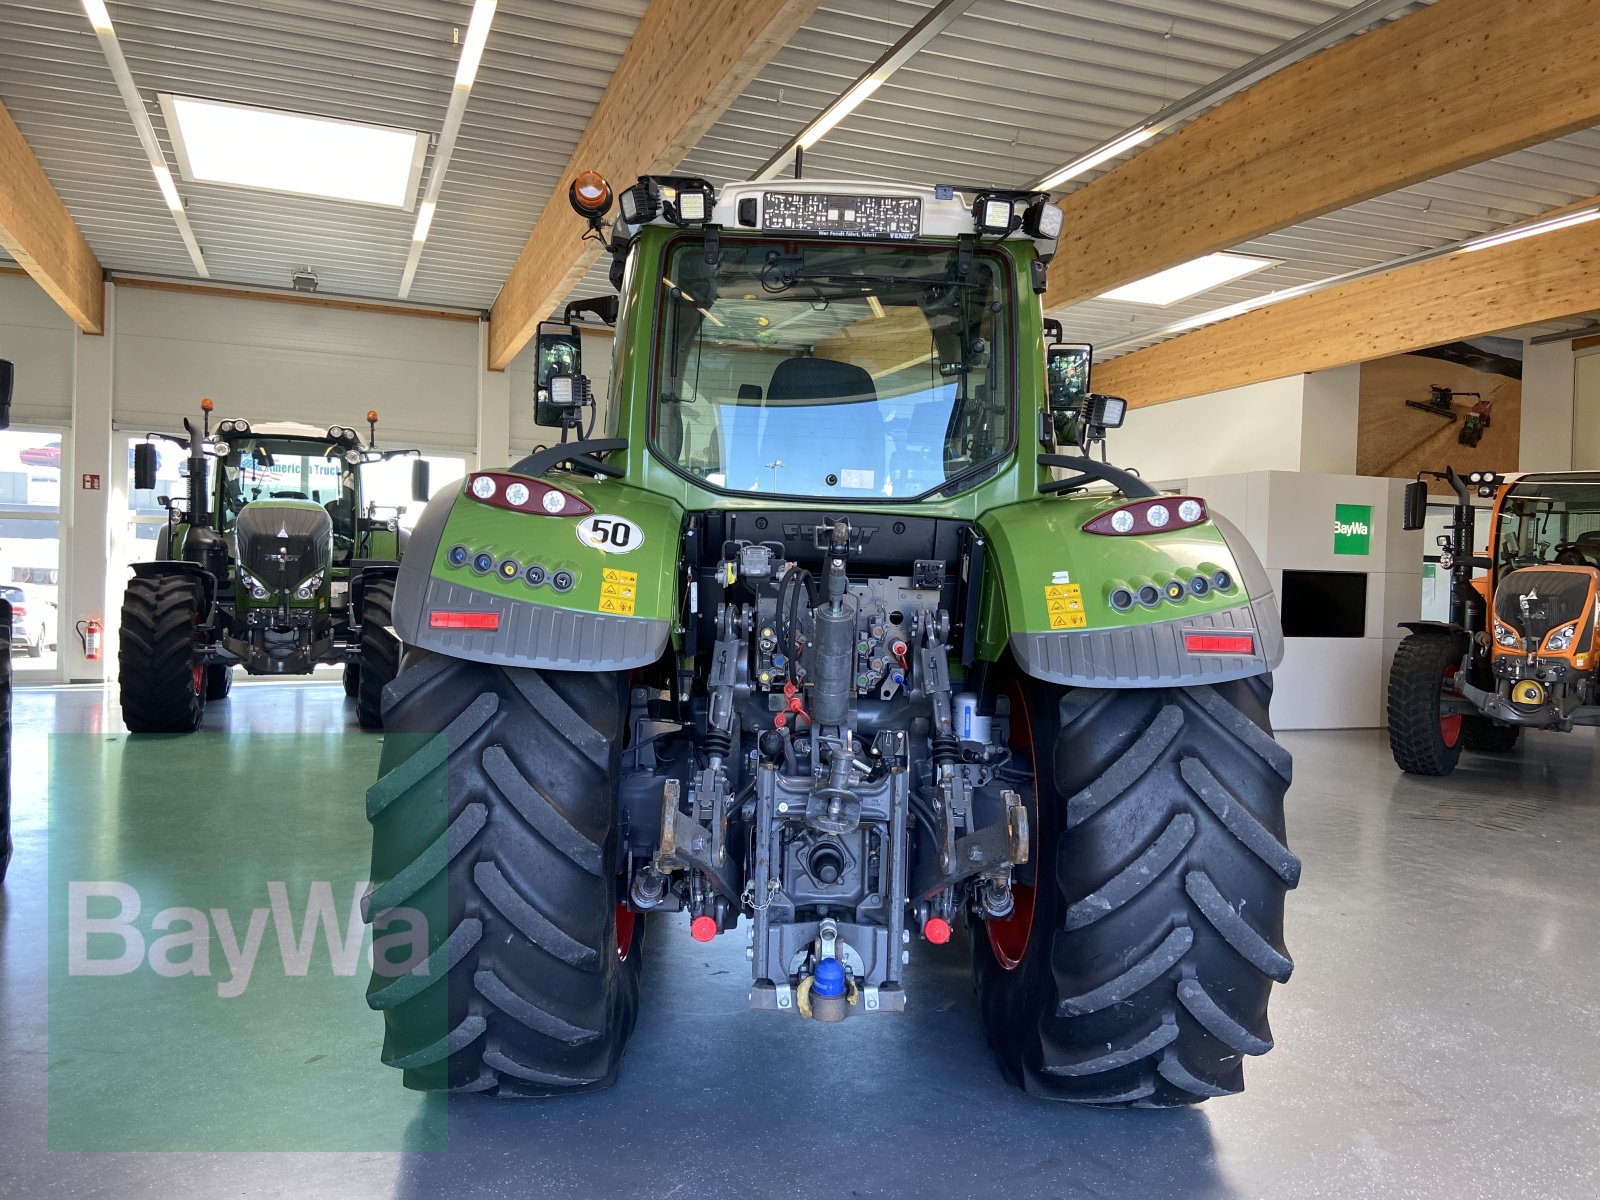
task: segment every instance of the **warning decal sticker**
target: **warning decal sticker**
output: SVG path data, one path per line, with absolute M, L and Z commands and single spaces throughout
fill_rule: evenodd
M 635 612 L 637 589 L 637 572 L 607 568 L 602 571 L 601 593 L 599 603 L 599 611 L 603 613 L 632 616 Z
M 1050 629 L 1080 629 L 1088 625 L 1082 599 L 1081 584 L 1056 583 L 1044 586 Z

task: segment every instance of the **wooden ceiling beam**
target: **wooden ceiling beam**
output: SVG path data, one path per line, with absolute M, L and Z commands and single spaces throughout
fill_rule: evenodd
M 1600 310 L 1600 223 L 1599 219 L 1489 247 L 1462 251 L 1271 305 L 1097 365 L 1095 390 L 1123 396 L 1139 407 L 1392 355 L 1543 322 L 1567 319 Z M 1600 197 L 1571 208 L 1600 203 Z
M 4 105 L 0 102 L 0 243 L 84 333 L 102 334 L 104 326 L 104 287 L 102 267 Z
M 524 248 L 490 311 L 488 366 L 503 370 L 535 334 L 537 327 L 580 281 L 600 252 L 596 242 L 583 240 L 584 222 L 570 209 L 565 192 L 573 176 L 585 169 L 599 170 L 618 187 L 629 186 L 639 175 L 670 172 L 813 12 L 820 0 L 653 0 L 648 7 Z
M 1203 255 L 1227 249 L 1326 213 L 1600 123 L 1600 82 L 1592 39 L 1582 33 L 1600 26 L 1600 0 L 1440 0 L 1432 5 L 1279 71 L 1061 200 L 1065 218 L 1061 250 L 1051 267 L 1045 310 L 1058 310 Z

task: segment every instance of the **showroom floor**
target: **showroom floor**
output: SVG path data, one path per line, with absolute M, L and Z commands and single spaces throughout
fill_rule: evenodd
M 1600 1122 L 1594 1101 L 1600 1054 L 1597 748 L 1595 734 L 1537 735 L 1509 759 L 1469 758 L 1449 781 L 1401 778 L 1379 733 L 1286 734 L 1298 777 L 1289 797 L 1290 837 L 1306 868 L 1288 911 L 1288 939 L 1299 969 L 1274 1000 L 1275 1052 L 1249 1065 L 1246 1094 L 1179 1112 L 1106 1112 L 1040 1104 L 1001 1084 L 984 1044 L 959 942 L 913 962 L 907 1016 L 822 1028 L 747 1010 L 742 936 L 701 947 L 671 918 L 652 922 L 638 1032 L 616 1089 L 549 1103 L 419 1099 L 376 1062 L 381 1023 L 361 1002 L 362 972 L 298 978 L 262 957 L 246 993 L 220 999 L 212 978 L 67 978 L 60 931 L 47 942 L 45 802 L 49 795 L 51 907 L 64 906 L 67 880 L 125 881 L 152 910 L 183 902 L 236 907 L 277 878 L 291 898 L 328 879 L 341 920 L 367 854 L 360 795 L 376 764 L 380 738 L 356 733 L 337 683 L 240 685 L 192 738 L 128 740 L 99 688 L 27 689 L 16 696 L 16 855 L 0 906 L 0 1196 L 218 1197 L 665 1196 L 1446 1197 L 1590 1197 L 1600 1194 Z M 51 1153 L 138 1146 L 198 1153 Z

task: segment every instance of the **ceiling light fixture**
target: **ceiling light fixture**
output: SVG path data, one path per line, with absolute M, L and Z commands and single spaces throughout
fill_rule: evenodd
M 839 122 L 942 32 L 972 7 L 976 0 L 938 0 L 912 28 L 814 120 L 776 151 L 749 179 L 758 182 L 772 179 L 796 162 L 796 150 L 808 150 L 836 126 Z
M 475 0 L 454 78 L 454 85 L 435 146 L 410 247 L 397 290 L 399 299 L 407 298 L 417 272 L 471 93 L 485 50 L 497 8 L 497 0 Z
M 420 243 L 426 241 L 436 209 L 436 201 L 424 201 L 420 206 L 412 237 L 413 243 Z
M 179 95 L 161 94 L 159 98 L 184 179 L 408 210 L 413 204 L 428 144 L 426 133 Z
M 84 10 L 90 22 L 130 120 L 158 184 L 160 192 L 198 276 L 208 279 L 209 270 L 184 208 L 183 201 L 176 188 L 162 148 L 146 108 L 145 101 L 133 79 L 104 0 L 82 0 Z
M 169 168 L 164 165 L 154 165 L 152 169 L 162 194 L 170 210 L 174 212 L 181 212 L 184 208 L 183 202 L 176 188 Z
M 1155 306 L 1166 307 L 1208 290 L 1272 266 L 1281 264 L 1279 260 L 1225 252 L 1207 255 L 1159 272 L 1102 294 L 1101 299 Z
M 1166 337 L 1186 332 L 1284 302 L 1407 267 L 1444 258 L 1460 252 L 1487 248 L 1576 225 L 1600 218 L 1600 204 L 1591 204 L 1582 208 L 1519 226 L 1407 254 L 1398 258 L 1282 289 L 1175 321 L 1116 341 L 1097 345 L 1096 353 L 1109 355 L 1141 348 Z
M 803 131 L 796 140 L 802 149 L 809 149 L 868 98 L 882 85 L 882 80 L 869 77 L 856 84 Z
M 1476 251 L 1510 243 L 1526 238 L 1585 223 L 1600 218 L 1600 205 L 1592 205 L 1585 208 L 1527 224 L 1495 232 L 1465 241 L 1458 247 L 1462 251 Z
M 1412 0 L 1361 0 L 1338 14 L 1192 92 L 1135 127 L 1104 142 L 1053 174 L 1047 175 L 1034 184 L 1032 189 L 1050 191 L 1166 130 L 1201 113 L 1277 71 L 1386 18 L 1409 5 Z
M 459 89 L 470 89 L 476 77 L 499 0 L 475 0 L 464 41 L 453 87 Z
M 1059 171 L 1043 180 L 1037 185 L 1036 190 L 1051 191 L 1068 181 L 1114 158 L 1154 136 L 1156 131 L 1148 126 L 1140 126 L 1106 143 L 1074 160 Z
M 105 4 L 103 0 L 82 0 L 83 7 L 90 21 L 93 28 L 96 32 L 113 32 L 114 28 Z

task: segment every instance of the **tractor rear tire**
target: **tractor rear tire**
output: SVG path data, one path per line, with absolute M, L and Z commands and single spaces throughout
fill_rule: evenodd
M 407 1088 L 536 1097 L 593 1090 L 613 1084 L 636 1019 L 643 922 L 622 906 L 614 806 L 627 709 L 627 675 L 507 669 L 412 650 L 388 693 L 380 777 L 366 797 L 373 830 L 372 887 L 364 909 L 377 937 L 386 911 L 402 906 L 424 914 L 427 971 L 375 971 L 366 997 L 385 1017 L 384 1062 L 402 1069 Z
M 346 698 L 356 698 L 359 694 L 360 668 L 359 663 L 351 662 L 345 665 L 342 678 Z
M 1024 680 L 1013 708 L 1013 746 L 1034 751 L 1038 804 L 1034 826 L 1033 887 L 1014 887 L 1015 912 L 1004 921 L 987 921 L 972 934 L 974 965 L 985 1027 L 1003 1076 L 1035 1096 L 1110 1107 L 1174 1107 L 1243 1090 L 1243 1056 L 1264 1054 L 1274 1044 L 1266 1013 L 1273 982 L 1287 982 L 1293 965 L 1282 943 L 1283 897 L 1299 880 L 1300 862 L 1285 845 L 1283 803 L 1292 772 L 1291 757 L 1272 737 L 1267 716 L 1270 676 L 1209 687 L 1111 690 L 1071 689 Z
M 1482 753 L 1504 754 L 1513 751 L 1520 741 L 1521 727 L 1498 724 L 1488 717 L 1469 715 L 1464 718 L 1462 733 L 1462 742 L 1466 750 Z
M 127 586 L 122 610 L 119 652 L 119 677 L 123 722 L 131 733 L 182 733 L 195 731 L 203 717 L 207 694 L 206 667 L 200 658 L 195 635 L 202 615 L 203 593 L 199 582 L 187 576 L 135 577 Z
M 233 680 L 232 663 L 215 663 L 206 666 L 206 697 L 208 701 L 224 700 L 230 693 Z
M 384 687 L 398 674 L 402 645 L 391 629 L 395 581 L 391 578 L 368 580 L 362 593 L 360 660 L 357 669 L 357 716 L 359 727 L 375 731 L 384 727 L 382 712 Z M 349 684 L 347 667 L 346 689 Z
M 1438 777 L 1449 775 L 1456 767 L 1462 753 L 1465 718 L 1460 714 L 1444 714 L 1441 699 L 1444 683 L 1458 668 L 1461 658 L 1461 641 L 1454 635 L 1441 631 L 1412 632 L 1400 644 L 1393 661 L 1387 695 L 1387 714 L 1391 751 L 1396 764 L 1405 773 Z

